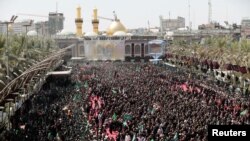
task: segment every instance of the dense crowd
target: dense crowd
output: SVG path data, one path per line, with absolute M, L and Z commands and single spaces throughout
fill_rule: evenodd
M 207 140 L 207 125 L 212 124 L 228 125 L 233 124 L 250 124 L 250 107 L 249 100 L 237 95 L 229 95 L 227 90 L 217 87 L 217 83 L 212 83 L 208 80 L 204 78 L 197 78 L 196 74 L 191 75 L 183 70 L 174 70 L 146 63 L 104 62 L 96 62 L 88 64 L 74 66 L 71 78 L 58 78 L 48 79 L 41 91 L 25 103 L 12 119 L 12 123 L 13 129 L 6 135 L 6 139 L 16 141 L 42 140 L 83 141 L 104 140 L 112 141 L 187 141 L 185 140 L 199 141 Z

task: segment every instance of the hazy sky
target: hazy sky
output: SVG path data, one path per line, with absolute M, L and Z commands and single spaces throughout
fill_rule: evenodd
M 161 15 L 164 17 L 169 18 L 169 11 L 171 18 L 176 18 L 177 16 L 181 16 L 186 18 L 186 25 L 188 25 L 188 0 L 0 0 L 0 21 L 9 20 L 12 15 L 19 13 L 24 13 L 42 15 L 48 15 L 49 12 L 56 12 L 56 2 L 58 2 L 58 12 L 63 12 L 65 17 L 65 22 L 64 26 L 66 30 L 75 31 L 75 25 L 74 21 L 76 10 L 76 8 L 79 4 L 82 8 L 82 14 L 84 22 L 83 27 L 84 32 L 92 31 L 92 26 L 91 21 L 93 8 L 96 7 L 98 8 L 98 15 L 109 18 L 113 18 L 113 14 L 112 11 L 116 11 L 118 17 L 122 22 L 128 29 L 142 27 L 147 27 L 149 21 L 151 27 L 159 26 L 159 16 Z M 222 23 L 227 19 L 230 23 L 235 22 L 239 23 L 243 17 L 250 17 L 250 0 L 212 0 L 212 20 Z M 197 28 L 198 24 L 207 23 L 208 19 L 208 0 L 190 0 L 191 9 L 190 16 L 191 21 L 193 26 Z M 21 21 L 24 19 L 28 19 L 32 18 L 36 21 L 40 21 L 47 20 L 46 18 L 22 16 L 20 15 L 16 21 Z M 111 21 L 105 20 L 100 20 L 100 30 L 106 30 Z

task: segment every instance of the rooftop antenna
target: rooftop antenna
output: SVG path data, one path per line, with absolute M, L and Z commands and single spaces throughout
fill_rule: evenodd
M 56 2 L 56 14 L 58 11 L 58 2 Z
M 193 25 L 195 28 L 196 24 L 196 15 L 194 11 L 193 13 Z
M 190 6 L 191 8 L 190 4 L 190 0 L 188 0 L 188 5 L 189 11 L 188 12 L 189 24 L 189 30 L 191 30 L 191 26 L 190 15 Z
M 150 23 L 148 19 L 148 32 L 150 32 Z
M 171 18 L 170 17 L 170 10 L 169 13 L 169 22 Z
M 114 19 L 116 22 L 118 20 L 117 15 L 115 11 L 113 11 Z
M 229 21 L 228 18 L 228 5 L 227 3 L 226 12 L 226 17 L 227 21 Z
M 208 0 L 208 23 L 211 24 L 212 20 L 212 7 L 211 0 Z

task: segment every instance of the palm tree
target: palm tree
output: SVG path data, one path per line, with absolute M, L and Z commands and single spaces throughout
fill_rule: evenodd
M 9 73 L 9 78 L 6 78 L 7 71 L 6 62 L 7 62 L 6 57 L 4 53 L 6 49 L 5 42 L 5 38 L 4 36 L 0 36 L 0 56 L 1 54 L 0 61 L 0 66 L 1 64 L 0 71 L 0 90 L 11 80 L 18 76 L 19 75 L 31 66 L 36 62 L 38 62 L 45 58 L 48 54 L 52 53 L 53 50 L 58 49 L 53 47 L 55 47 L 55 45 L 51 39 L 46 39 L 46 43 L 43 47 L 42 45 L 43 39 L 35 38 L 25 36 L 21 36 L 15 35 L 11 37 L 11 43 L 10 41 L 8 49 L 9 53 L 8 57 Z

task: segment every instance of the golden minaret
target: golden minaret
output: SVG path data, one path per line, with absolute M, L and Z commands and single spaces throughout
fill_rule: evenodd
M 83 19 L 81 17 L 81 8 L 79 5 L 77 8 L 77 14 L 76 12 L 77 16 L 75 20 L 76 28 L 76 35 L 77 37 L 81 37 L 83 34 L 82 29 Z
M 99 23 L 99 22 L 97 14 L 97 8 L 94 8 L 93 13 L 93 17 L 92 21 L 93 27 L 93 33 L 94 31 L 97 35 L 99 31 L 98 29 Z

